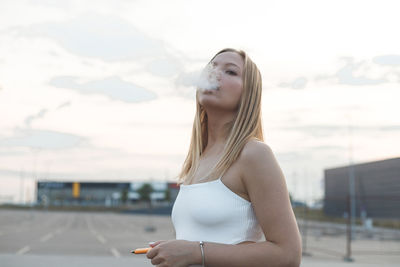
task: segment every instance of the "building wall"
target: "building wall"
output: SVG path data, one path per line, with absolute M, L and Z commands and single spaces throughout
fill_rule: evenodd
M 73 182 L 55 182 L 39 181 L 37 184 L 37 203 L 52 205 L 103 205 L 107 206 L 114 205 L 118 205 L 122 203 L 122 195 L 126 192 L 127 194 L 128 202 L 139 201 L 139 196 L 136 191 L 143 183 L 129 183 L 107 182 L 79 182 L 80 188 L 78 197 L 73 196 Z M 170 192 L 170 198 L 171 202 L 174 202 L 176 198 L 178 187 L 175 186 L 175 183 L 169 183 L 163 182 L 165 185 L 161 187 L 160 182 L 155 182 L 156 186 L 153 187 L 154 191 L 151 195 L 151 198 L 155 201 L 163 200 L 167 188 Z
M 121 194 L 124 190 L 129 191 L 129 183 L 121 183 L 87 182 L 79 182 L 80 190 L 78 198 L 73 196 L 73 182 L 49 182 L 41 181 L 37 183 L 37 199 L 38 203 L 43 203 L 53 205 L 69 205 L 73 204 L 88 205 L 104 205 L 107 201 L 112 203 L 115 193 Z
M 352 165 L 354 171 L 355 183 L 356 215 L 359 218 L 364 211 L 367 217 L 376 218 L 400 218 L 400 158 L 395 158 L 386 160 Z M 338 216 L 343 216 L 349 209 L 348 197 L 349 193 L 349 185 L 350 165 L 344 167 L 325 169 L 325 189 L 324 212 L 329 215 Z

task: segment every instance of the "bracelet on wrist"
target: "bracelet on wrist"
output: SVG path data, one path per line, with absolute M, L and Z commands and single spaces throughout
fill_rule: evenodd
M 201 252 L 202 260 L 202 265 L 200 266 L 205 267 L 205 261 L 204 246 L 204 242 L 202 241 L 199 242 Z

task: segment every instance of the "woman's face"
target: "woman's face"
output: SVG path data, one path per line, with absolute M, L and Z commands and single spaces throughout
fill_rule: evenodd
M 214 66 L 217 73 L 217 79 L 219 83 L 219 86 L 217 90 L 213 90 L 199 91 L 198 99 L 200 104 L 206 108 L 208 107 L 224 109 L 224 110 L 235 111 L 237 110 L 243 89 L 243 84 L 242 75 L 244 64 L 242 57 L 238 54 L 234 52 L 225 52 L 217 55 L 210 63 Z

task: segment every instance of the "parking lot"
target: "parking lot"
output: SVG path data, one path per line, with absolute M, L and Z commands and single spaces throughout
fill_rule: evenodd
M 174 238 L 173 228 L 169 217 L 165 216 L 117 214 L 111 213 L 76 212 L 16 211 L 6 210 L 0 210 L 0 248 L 2 267 L 7 262 L 12 267 L 14 262 L 22 262 L 31 263 L 36 261 L 49 264 L 46 266 L 51 266 L 55 263 L 62 267 L 65 260 L 65 265 L 71 266 L 71 261 L 86 263 L 88 267 L 97 264 L 106 264 L 115 260 L 119 260 L 119 266 L 129 266 L 151 266 L 144 255 L 134 255 L 129 252 L 134 248 L 147 246 L 150 241 L 161 239 L 169 239 Z M 146 232 L 145 228 L 150 225 L 157 225 L 156 232 Z
M 26 210 L 0 210 L 0 261 L 2 267 L 19 266 L 37 267 L 42 266 L 122 266 L 152 266 L 145 255 L 136 255 L 129 253 L 133 248 L 146 247 L 150 241 L 173 239 L 175 235 L 170 216 L 151 215 L 87 212 L 65 212 Z M 345 251 L 345 242 L 343 236 L 325 235 L 318 235 L 307 237 L 308 250 L 313 256 L 303 258 L 302 266 L 397 266 L 400 259 L 400 242 L 393 240 L 384 241 L 372 239 L 354 241 L 354 251 L 370 251 L 370 253 L 360 253 L 354 255 L 355 261 L 351 263 L 344 262 L 340 253 Z M 148 226 L 154 226 L 156 231 L 145 231 Z M 324 249 L 328 251 L 339 251 L 338 255 L 324 252 Z

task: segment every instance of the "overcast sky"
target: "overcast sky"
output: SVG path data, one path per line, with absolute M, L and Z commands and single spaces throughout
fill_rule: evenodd
M 281 1 L 121 1 L 29 1 L 1 0 L 0 5 L 0 201 L 30 201 L 34 195 L 34 179 L 68 181 L 173 181 L 180 169 L 188 150 L 195 107 L 193 80 L 210 58 L 222 48 L 231 47 L 245 50 L 259 67 L 263 77 L 262 115 L 266 143 L 272 148 L 285 175 L 289 190 L 296 198 L 310 200 L 322 196 L 323 169 L 347 165 L 351 159 L 356 163 L 400 157 L 400 36 L 398 32 L 400 5 L 398 1 Z

